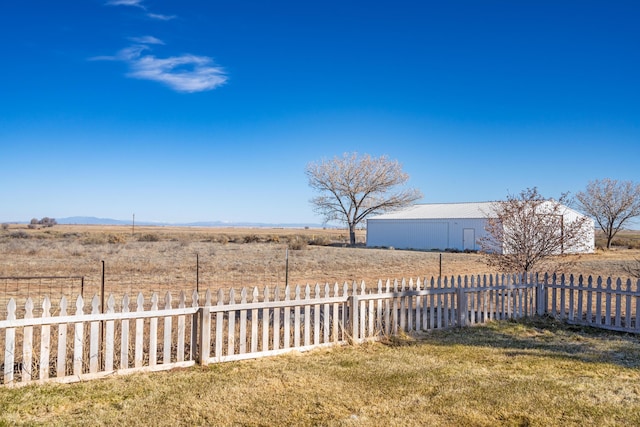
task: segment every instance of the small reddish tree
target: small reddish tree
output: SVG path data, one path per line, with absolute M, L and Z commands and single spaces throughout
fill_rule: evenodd
M 480 239 L 480 245 L 484 253 L 487 264 L 505 272 L 519 272 L 528 273 L 545 264 L 550 267 L 555 259 L 555 268 L 567 263 L 566 259 L 561 262 L 556 256 L 581 250 L 592 231 L 587 217 L 581 216 L 570 221 L 565 219 L 568 209 L 564 204 L 568 196 L 564 195 L 557 201 L 546 199 L 534 188 L 525 190 L 516 196 L 509 195 L 506 201 L 495 202 L 492 206 L 491 212 L 487 212 L 486 230 L 486 237 Z

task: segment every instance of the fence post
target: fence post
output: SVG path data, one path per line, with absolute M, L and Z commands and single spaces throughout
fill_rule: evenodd
M 537 315 L 542 316 L 544 315 L 546 310 L 545 291 L 544 282 L 540 281 L 538 276 L 536 273 L 536 309 Z
M 211 314 L 210 305 L 198 308 L 199 322 L 197 322 L 198 331 L 199 351 L 197 355 L 197 360 L 200 365 L 205 366 L 209 364 L 210 351 L 211 329 Z
M 463 287 L 459 285 L 456 290 L 457 296 L 457 322 L 459 327 L 463 327 L 466 326 L 467 310 L 466 298 L 466 294 Z
M 350 331 L 352 339 L 352 343 L 357 343 L 359 339 L 359 304 L 357 295 L 354 293 L 348 298 L 348 302 L 350 306 L 350 310 L 349 311 L 351 319 L 351 331 Z

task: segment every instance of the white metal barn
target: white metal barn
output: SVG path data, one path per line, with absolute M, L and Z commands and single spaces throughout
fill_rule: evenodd
M 402 210 L 369 218 L 367 222 L 367 247 L 392 247 L 400 249 L 439 250 L 451 249 L 458 250 L 480 250 L 479 239 L 486 236 L 485 224 L 492 211 L 493 202 L 473 202 L 467 203 L 417 204 Z M 567 248 L 567 252 L 594 252 L 593 221 L 589 221 L 591 229 L 590 238 L 577 248 Z M 571 221 L 583 215 L 566 207 L 563 221 Z

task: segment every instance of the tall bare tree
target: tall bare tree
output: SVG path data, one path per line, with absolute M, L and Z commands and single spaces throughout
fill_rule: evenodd
M 635 184 L 630 181 L 618 181 L 614 179 L 604 178 L 606 179 L 591 181 L 587 186 L 586 191 L 577 193 L 575 197 L 578 209 L 593 217 L 605 235 L 607 240 L 606 248 L 610 249 L 613 238 L 632 218 L 640 216 L 640 184 Z
M 398 188 L 405 184 L 409 178 L 398 161 L 389 159 L 385 156 L 374 158 L 367 154 L 360 156 L 355 153 L 346 153 L 341 157 L 336 157 L 332 159 L 309 163 L 306 168 L 306 173 L 311 187 L 322 194 L 311 200 L 316 212 L 322 215 L 327 222 L 337 220 L 348 224 L 351 245 L 356 245 L 355 230 L 357 225 L 369 215 L 386 212 L 404 207 L 421 198 L 422 194 L 417 189 L 406 189 Z
M 557 201 L 545 199 L 536 188 L 523 190 L 518 196 L 508 195 L 507 200 L 493 203 L 490 213 L 486 211 L 487 221 L 485 226 L 486 236 L 479 240 L 487 264 L 505 272 L 532 272 L 544 265 L 547 268 L 556 269 L 568 261 L 557 259 L 558 255 L 589 249 L 586 244 L 587 239 L 592 238 L 593 228 L 588 217 L 572 215 L 564 204 L 568 196 L 564 195 Z

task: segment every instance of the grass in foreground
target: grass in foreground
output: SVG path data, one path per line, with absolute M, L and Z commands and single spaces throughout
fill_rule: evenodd
M 537 319 L 521 322 L 496 322 L 485 326 L 428 333 L 417 338 L 407 337 L 391 341 L 253 361 L 232 363 L 146 375 L 138 375 L 70 385 L 31 386 L 20 389 L 0 389 L 0 425 L 33 424 L 62 425 L 444 425 L 640 425 L 640 341 L 639 337 L 567 326 L 548 319 Z

